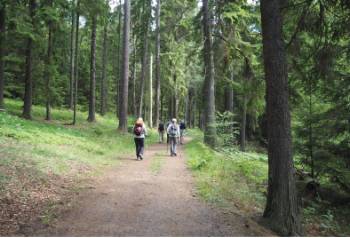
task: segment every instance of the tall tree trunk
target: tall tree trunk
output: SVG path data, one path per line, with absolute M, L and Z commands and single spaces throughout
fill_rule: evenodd
M 225 111 L 232 112 L 233 112 L 234 108 L 234 102 L 233 104 L 234 96 L 234 92 L 230 84 L 225 87 Z M 232 81 L 234 80 L 234 76 L 233 72 L 230 72 L 230 77 Z
M 33 62 L 32 56 L 33 44 L 33 40 L 30 36 L 27 40 L 26 53 L 26 61 L 25 82 L 25 88 L 24 101 L 23 112 L 22 116 L 26 119 L 32 119 L 31 111 L 32 107 L 32 86 L 33 88 L 32 75 Z M 29 12 L 31 19 L 31 23 L 33 27 L 34 30 L 35 28 L 35 24 L 34 20 L 36 7 L 36 0 L 30 0 L 29 5 Z
M 249 92 L 244 92 L 243 98 L 242 113 L 242 118 L 240 132 L 240 150 L 244 152 L 245 151 L 246 143 L 246 137 L 247 117 L 247 106 L 249 98 Z M 249 60 L 246 56 L 245 58 L 244 73 L 244 78 L 245 82 L 243 83 L 247 84 L 249 83 L 252 77 L 252 72 Z
M 142 117 L 142 111 L 144 104 L 144 93 L 145 81 L 147 69 L 148 49 L 148 36 L 149 24 L 148 7 L 144 5 L 147 2 L 144 2 L 142 10 L 142 17 L 139 19 L 141 20 L 140 24 L 143 24 L 143 51 L 142 56 L 141 67 L 140 84 L 141 82 L 139 97 L 139 102 L 138 117 Z
M 46 81 L 46 120 L 51 120 L 51 89 L 50 85 L 52 76 L 52 71 L 51 67 L 52 63 L 53 41 L 53 22 L 49 19 L 48 26 L 48 46 L 47 50 L 46 69 L 46 75 L 45 73 Z M 53 5 L 53 0 L 50 0 L 48 5 L 51 9 Z
M 245 94 L 243 97 L 242 114 L 241 124 L 240 129 L 240 150 L 243 152 L 245 152 L 246 142 L 246 130 L 247 112 L 247 101 L 248 103 L 247 97 Z
M 312 87 L 312 79 L 310 76 L 308 80 L 309 86 L 309 153 L 311 172 L 311 177 L 314 178 L 315 176 L 315 171 L 313 151 L 314 140 L 313 139 L 313 124 L 312 120 L 313 114 L 313 105 L 312 96 L 313 92 Z
M 164 117 L 164 94 L 162 94 L 161 97 L 160 112 L 159 120 L 162 120 L 164 123 L 165 118 Z M 155 126 L 158 127 L 158 125 Z
M 149 73 L 150 73 L 149 78 L 149 127 L 152 128 L 153 124 L 153 105 L 153 66 L 153 56 L 154 55 L 150 54 Z
M 134 31 L 133 36 L 133 56 L 132 69 L 132 73 L 131 77 L 132 81 L 132 114 L 135 116 L 137 116 L 137 110 L 136 93 L 136 61 L 137 41 L 136 34 Z
M 121 82 L 123 91 L 122 90 L 122 94 L 119 95 L 120 106 L 121 104 L 119 119 L 119 126 L 118 128 L 120 131 L 127 132 L 127 123 L 128 101 L 128 88 L 129 66 L 129 45 L 130 23 L 130 0 L 125 0 L 124 3 L 124 18 L 123 41 L 123 53 Z
M 288 80 L 286 55 L 282 35 L 283 21 L 281 11 L 282 0 L 261 0 L 261 14 L 263 45 L 263 53 L 265 74 L 267 99 L 268 137 L 268 163 L 269 167 L 268 176 L 268 189 L 267 202 L 264 214 L 273 230 L 284 236 L 291 236 L 300 235 L 301 231 L 301 225 L 293 170 L 294 170 L 292 151 L 290 116 L 288 97 Z
M 106 72 L 107 60 L 107 39 L 108 29 L 108 25 L 106 22 L 104 27 L 103 34 L 103 46 L 102 63 L 102 67 L 101 86 L 101 98 L 100 107 L 101 105 L 100 112 L 103 117 L 106 113 L 107 109 L 107 93 L 108 95 L 107 86 Z
M 94 16 L 92 17 L 91 34 L 91 41 L 90 70 L 90 83 L 89 104 L 89 111 L 88 120 L 89 122 L 93 122 L 96 120 L 95 115 L 95 108 L 96 100 L 95 96 L 96 84 L 96 37 L 97 21 L 97 17 L 94 13 Z
M 195 126 L 195 121 L 197 106 L 197 102 L 196 104 L 195 100 L 193 100 L 193 105 L 192 109 L 193 107 L 191 114 L 192 114 L 191 117 L 191 121 L 190 128 L 194 128 Z
M 177 86 L 177 75 L 175 70 L 173 77 L 174 85 L 175 90 L 174 88 L 173 103 L 173 117 L 178 119 L 178 103 Z
M 141 82 L 139 97 L 139 102 L 138 117 L 142 117 L 142 112 L 144 96 L 144 89 L 146 73 L 147 62 L 148 52 L 148 33 L 147 35 L 148 29 L 148 23 L 147 25 L 147 29 L 145 33 L 144 32 L 143 47 L 143 54 L 142 58 L 141 67 L 140 84 Z
M 193 108 L 193 104 L 194 90 L 192 87 L 190 87 L 188 93 L 187 101 L 186 106 L 186 113 L 185 120 L 188 127 L 191 127 L 192 112 Z
M 2 5 L 0 9 L 0 110 L 3 110 L 4 108 L 4 69 L 5 41 L 6 21 L 5 23 L 6 17 L 6 3 L 2 3 Z
M 76 123 L 77 106 L 78 100 L 78 91 L 79 69 L 78 65 L 79 49 L 79 15 L 80 0 L 77 0 L 77 11 L 75 17 L 76 17 L 75 24 L 75 52 L 74 61 L 75 59 L 74 68 L 74 88 L 73 115 L 73 123 L 71 124 L 75 125 Z
M 160 0 L 157 0 L 156 11 L 156 47 L 155 58 L 156 68 L 155 72 L 156 76 L 156 84 L 155 89 L 156 87 L 155 106 L 154 126 L 155 127 L 157 127 L 159 123 L 161 100 L 161 95 L 160 68 L 160 3 L 161 5 Z
M 117 59 L 117 63 L 116 68 L 117 66 L 117 74 L 115 75 L 119 75 L 116 78 L 116 112 L 118 119 L 120 115 L 121 103 L 119 99 L 120 99 L 120 95 L 122 94 L 121 85 L 121 80 L 122 82 L 121 75 L 121 64 L 120 60 L 121 52 L 121 41 L 122 29 L 121 25 L 122 17 L 122 4 L 121 0 L 119 0 L 119 4 L 118 29 L 119 34 L 118 37 Z
M 204 99 L 203 97 L 204 105 L 205 125 L 204 138 L 204 142 L 208 145 L 212 147 L 216 146 L 216 137 L 215 114 L 215 95 L 214 68 L 212 48 L 212 42 L 210 22 L 211 14 L 208 5 L 208 0 L 203 0 L 203 19 L 204 43 L 204 60 L 205 66 Z
M 72 19 L 71 28 L 70 55 L 70 71 L 69 98 L 69 108 L 72 109 L 73 109 L 74 99 L 74 71 L 75 65 L 74 67 L 75 61 L 75 41 L 78 39 L 75 39 L 75 31 L 76 23 L 75 25 L 76 17 L 76 9 L 74 9 L 76 6 L 76 0 L 72 1 Z

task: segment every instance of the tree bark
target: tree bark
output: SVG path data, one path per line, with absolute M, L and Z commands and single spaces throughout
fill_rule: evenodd
M 139 102 L 138 117 L 142 117 L 142 112 L 144 96 L 144 89 L 146 73 L 147 62 L 148 52 L 148 23 L 147 23 L 144 35 L 143 43 L 143 56 L 142 56 L 140 81 L 141 85 L 140 87 Z
M 102 67 L 101 86 L 101 98 L 100 107 L 101 105 L 100 112 L 103 117 L 106 114 L 107 110 L 107 93 L 108 95 L 107 86 L 106 72 L 107 60 L 107 49 L 108 45 L 107 44 L 108 24 L 106 22 L 104 27 L 103 34 L 103 46 L 102 63 Z
M 263 53 L 265 74 L 267 101 L 268 133 L 268 163 L 269 167 L 268 176 L 268 189 L 267 202 L 264 213 L 264 216 L 273 230 L 284 236 L 295 236 L 301 234 L 301 226 L 295 182 L 293 163 L 291 135 L 290 115 L 288 99 L 288 80 L 286 55 L 282 35 L 282 31 L 283 23 L 281 11 L 282 0 L 261 0 L 261 14 L 263 45 Z
M 130 23 L 130 0 L 125 0 L 124 3 L 124 18 L 123 41 L 123 49 L 122 72 L 121 76 L 122 90 L 122 94 L 119 95 L 119 99 L 121 107 L 120 110 L 119 121 L 119 125 L 118 129 L 123 132 L 127 132 L 127 123 L 128 101 L 128 93 L 129 59 L 129 45 Z
M 231 86 L 232 85 L 227 85 L 225 89 L 225 111 L 234 113 L 233 112 L 234 108 L 234 101 L 233 103 L 234 97 L 234 92 Z M 233 72 L 230 72 L 231 76 L 230 76 L 232 81 L 234 80 L 234 76 Z
M 32 86 L 33 88 L 32 75 L 33 64 L 32 60 L 33 40 L 30 36 L 27 40 L 26 53 L 26 59 L 25 80 L 25 88 L 24 101 L 23 112 L 22 114 L 23 118 L 31 120 L 32 118 L 31 112 L 32 106 Z M 31 18 L 31 23 L 33 27 L 34 30 L 35 28 L 35 24 L 34 20 L 36 7 L 36 0 L 30 0 L 29 5 L 29 14 Z
M 203 97 L 204 105 L 205 125 L 204 138 L 204 142 L 211 147 L 215 147 L 216 143 L 216 137 L 215 114 L 215 95 L 214 68 L 212 48 L 212 43 L 210 21 L 210 11 L 208 5 L 208 0 L 203 0 L 203 18 L 202 25 L 203 23 L 204 41 L 204 57 L 205 71 L 204 94 L 204 99 Z
M 73 120 L 72 124 L 75 125 L 76 123 L 77 106 L 78 100 L 78 82 L 79 70 L 78 66 L 79 48 L 79 12 L 80 2 L 81 1 L 77 0 L 77 11 L 75 17 L 76 17 L 75 24 L 75 52 L 74 61 L 75 59 L 74 68 L 74 87 L 73 114 Z
M 240 151 L 245 152 L 246 142 L 246 130 L 247 112 L 247 97 L 245 94 L 243 97 L 242 114 L 242 118 L 240 130 Z
M 75 29 L 76 23 L 75 25 L 76 18 L 74 6 L 75 8 L 76 6 L 75 0 L 71 2 L 73 6 L 72 9 L 72 18 L 71 33 L 70 52 L 70 77 L 69 100 L 69 108 L 72 109 L 73 109 L 74 105 L 74 79 L 75 57 L 75 41 L 78 39 L 75 39 Z
M 121 50 L 121 38 L 122 32 L 121 28 L 122 14 L 122 4 L 121 0 L 119 0 L 119 10 L 118 29 L 119 33 L 118 38 L 117 59 L 117 63 L 116 68 L 117 66 L 117 74 L 119 77 L 117 75 L 116 79 L 116 112 L 118 119 L 120 115 L 121 103 L 119 99 L 122 92 L 121 87 L 121 64 L 120 60 Z
M 179 99 L 178 101 L 177 85 L 177 75 L 175 70 L 173 77 L 174 82 L 174 86 L 175 90 L 174 88 L 173 103 L 173 118 L 179 119 L 178 118 L 178 103 Z
M 155 72 L 156 80 L 156 84 L 155 89 L 156 87 L 155 104 L 155 110 L 154 123 L 154 127 L 157 127 L 159 123 L 160 118 L 161 96 L 161 91 L 160 72 L 160 3 L 161 5 L 160 0 L 157 0 L 156 11 L 156 47 L 155 58 L 156 68 Z
M 97 21 L 97 17 L 95 14 L 92 16 L 91 35 L 91 41 L 90 70 L 90 84 L 89 105 L 89 110 L 88 121 L 90 122 L 94 122 L 96 121 L 95 114 L 95 108 L 96 100 L 95 96 L 96 86 L 96 37 Z
M 247 116 L 247 106 L 249 98 L 249 92 L 244 92 L 243 98 L 242 113 L 242 118 L 240 132 L 240 150 L 244 152 L 245 151 L 246 143 L 246 138 Z M 246 56 L 245 58 L 244 73 L 244 78 L 245 82 L 243 83 L 247 84 L 251 81 L 252 77 L 252 71 L 249 60 Z
M 153 56 L 154 55 L 150 54 L 149 71 L 150 75 L 149 73 L 149 127 L 152 128 L 153 124 L 153 105 L 153 66 Z
M 5 45 L 5 41 L 6 21 L 6 3 L 2 3 L 2 6 L 0 10 L 0 110 L 3 110 L 4 108 L 4 65 Z
M 46 81 L 46 120 L 51 120 L 51 88 L 50 86 L 52 74 L 51 64 L 52 65 L 53 41 L 53 24 L 52 20 L 49 20 L 48 25 L 48 46 L 47 50 L 46 69 L 46 75 L 45 73 Z M 53 5 L 53 0 L 50 0 L 48 5 L 51 9 Z
M 132 81 L 132 114 L 135 116 L 137 116 L 137 110 L 136 93 L 136 60 L 137 42 L 136 33 L 134 33 L 133 36 L 133 56 L 132 69 L 132 73 L 131 77 Z

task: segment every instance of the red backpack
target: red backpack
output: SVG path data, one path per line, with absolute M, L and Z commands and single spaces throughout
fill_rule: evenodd
M 141 124 L 135 124 L 134 129 L 134 133 L 136 136 L 140 136 L 142 133 L 143 129 L 143 125 Z

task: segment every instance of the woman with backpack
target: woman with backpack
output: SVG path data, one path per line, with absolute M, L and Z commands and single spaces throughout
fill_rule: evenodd
M 133 130 L 134 134 L 134 139 L 136 148 L 136 152 L 137 160 L 143 160 L 144 146 L 144 142 L 146 134 L 147 136 L 147 131 L 144 123 L 142 118 L 138 118 L 135 123 Z
M 167 128 L 167 132 L 169 136 L 170 150 L 170 155 L 173 156 L 177 156 L 176 151 L 177 140 L 180 134 L 180 129 L 178 125 L 177 124 L 177 120 L 174 118 Z

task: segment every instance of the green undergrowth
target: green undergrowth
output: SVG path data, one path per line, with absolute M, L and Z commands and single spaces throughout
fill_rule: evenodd
M 206 200 L 228 208 L 236 207 L 243 211 L 252 212 L 261 211 L 265 202 L 265 198 L 267 178 L 267 170 L 266 155 L 252 152 L 243 153 L 238 151 L 224 152 L 215 151 L 209 148 L 202 143 L 201 137 L 193 137 L 195 138 L 184 147 L 188 158 L 188 165 L 194 172 L 199 193 Z M 192 135 L 200 135 L 199 132 L 192 132 Z
M 70 125 L 72 116 L 72 111 L 65 109 L 52 109 L 52 121 L 48 122 L 44 120 L 45 110 L 43 107 L 33 106 L 33 121 L 25 120 L 19 117 L 21 112 L 22 102 L 11 100 L 6 100 L 6 112 L 0 113 L 0 188 L 4 188 L 7 183 L 17 178 L 13 174 L 20 175 L 21 171 L 30 172 L 29 176 L 45 178 L 48 175 L 66 176 L 67 175 L 77 178 L 89 174 L 93 175 L 103 172 L 105 168 L 118 163 L 118 158 L 131 154 L 134 149 L 134 143 L 131 134 L 122 134 L 117 131 L 117 120 L 113 114 L 109 114 L 103 117 L 97 114 L 96 123 L 90 123 L 86 122 L 87 112 L 77 112 L 77 122 L 75 126 Z M 150 136 L 146 141 L 146 145 L 156 142 L 155 132 L 151 131 Z
M 262 213 L 266 200 L 267 176 L 268 170 L 267 157 L 266 152 L 260 153 L 261 148 L 256 149 L 252 146 L 248 148 L 248 152 L 242 152 L 234 146 L 230 148 L 216 148 L 216 150 L 211 149 L 202 143 L 203 139 L 203 134 L 198 130 L 192 130 L 188 133 L 192 140 L 185 145 L 185 151 L 188 159 L 187 163 L 193 172 L 195 177 L 197 189 L 201 197 L 207 201 L 229 209 L 237 209 L 246 214 L 251 214 Z M 303 223 L 306 234 L 310 236 L 348 236 L 350 233 L 349 222 L 350 209 L 343 206 L 336 207 L 324 201 L 318 199 L 304 203 L 303 214 Z

